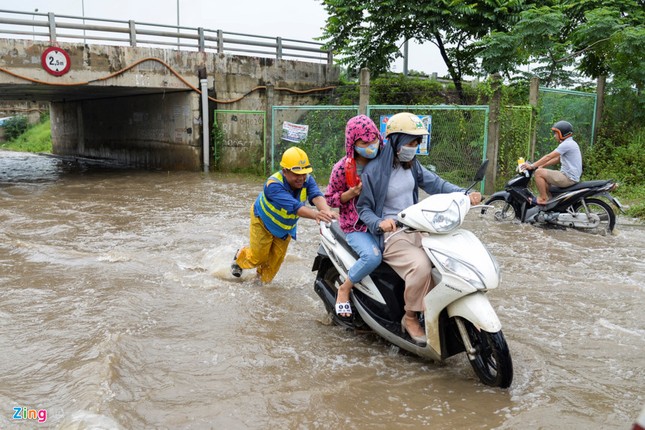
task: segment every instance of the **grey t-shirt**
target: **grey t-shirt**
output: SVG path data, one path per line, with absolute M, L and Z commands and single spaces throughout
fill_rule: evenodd
M 382 215 L 382 219 L 396 219 L 399 212 L 414 204 L 413 191 L 415 184 L 413 175 L 411 169 L 405 169 L 398 165 L 392 172 L 389 182 Z
M 561 168 L 560 171 L 572 180 L 576 182 L 579 182 L 582 171 L 582 159 L 581 152 L 577 143 L 570 137 L 559 144 L 559 146 L 555 149 L 560 155 Z

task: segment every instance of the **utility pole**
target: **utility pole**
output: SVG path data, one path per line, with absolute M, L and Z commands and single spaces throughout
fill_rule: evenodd
M 84 4 L 84 0 L 81 0 L 82 4 L 82 13 L 83 21 L 82 19 L 83 25 L 84 26 L 85 26 L 85 13 Z M 86 43 L 86 31 L 84 27 L 83 31 L 83 37 L 84 35 L 83 42 L 85 45 Z
M 32 25 L 32 41 L 35 40 L 35 25 Z M 32 24 L 35 20 L 35 16 L 36 15 L 32 14 Z M 34 11 L 34 13 L 36 13 L 38 12 L 38 8 L 35 8 Z
M 409 42 L 407 39 L 404 43 L 403 65 L 403 75 L 406 76 L 408 75 L 408 62 L 409 48 L 408 44 Z

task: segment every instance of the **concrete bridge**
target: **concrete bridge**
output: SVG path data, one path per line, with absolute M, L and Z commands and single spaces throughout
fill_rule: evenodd
M 41 14 L 47 20 L 41 20 L 21 12 L 0 11 L 0 37 L 10 33 L 12 37 L 0 38 L 0 101 L 49 101 L 52 129 L 53 152 L 58 155 L 94 158 L 136 167 L 176 170 L 197 170 L 208 167 L 211 154 L 209 139 L 215 109 L 265 111 L 270 119 L 271 105 L 308 104 L 301 94 L 310 91 L 324 91 L 337 83 L 339 72 L 332 64 L 329 53 L 307 46 L 298 50 L 278 38 L 269 43 L 227 38 L 221 31 L 188 28 L 150 29 L 151 24 L 140 25 L 134 22 L 118 22 L 76 17 L 56 17 L 53 13 Z M 250 134 L 233 123 L 226 130 L 234 141 L 236 133 L 244 136 L 246 144 L 227 154 L 221 165 L 230 169 L 243 168 L 250 158 L 245 152 L 257 152 L 271 122 L 267 121 L 255 136 L 258 142 L 248 142 Z M 240 51 L 249 46 L 270 51 L 256 51 L 254 56 L 226 52 L 225 43 Z M 286 59 L 288 48 L 307 59 Z M 113 35 L 125 34 L 127 39 L 119 38 Z

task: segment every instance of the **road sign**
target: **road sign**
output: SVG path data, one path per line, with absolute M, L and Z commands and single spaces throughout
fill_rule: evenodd
M 44 69 L 49 73 L 55 76 L 61 76 L 68 72 L 71 65 L 71 61 L 68 53 L 63 49 L 56 47 L 50 47 L 44 51 L 41 57 L 41 63 Z

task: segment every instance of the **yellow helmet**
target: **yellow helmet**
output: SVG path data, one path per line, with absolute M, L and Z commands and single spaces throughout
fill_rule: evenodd
M 293 172 L 297 174 L 305 174 L 310 173 L 313 171 L 312 167 L 309 162 L 307 154 L 301 149 L 297 147 L 291 147 L 284 152 L 281 159 L 280 166 Z
M 402 133 L 410 135 L 416 135 L 420 136 L 425 135 L 429 135 L 429 132 L 417 115 L 407 112 L 403 112 L 394 115 L 390 117 L 386 125 L 386 137 L 393 133 Z

